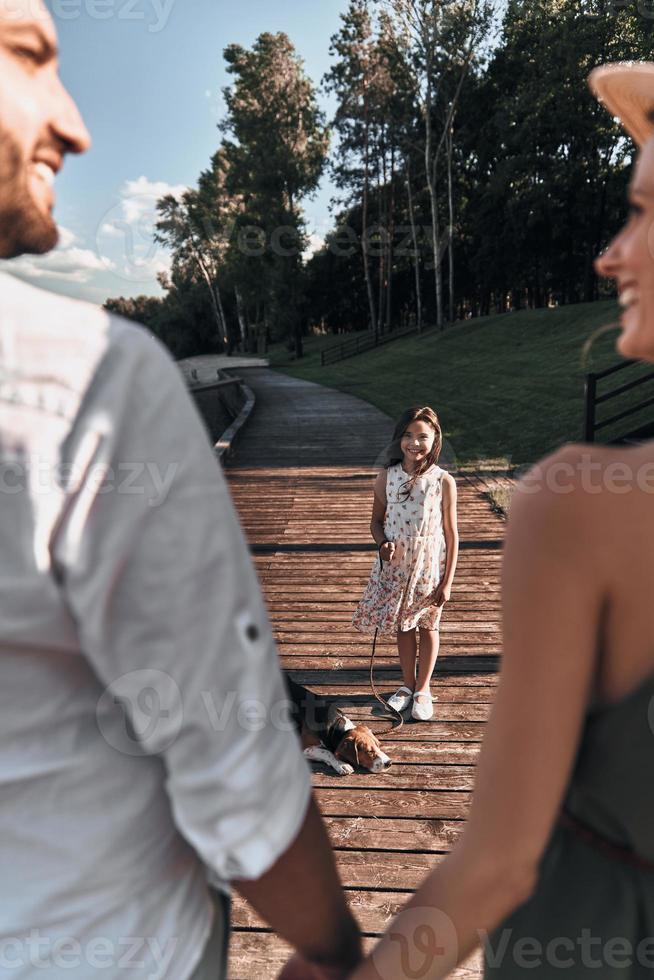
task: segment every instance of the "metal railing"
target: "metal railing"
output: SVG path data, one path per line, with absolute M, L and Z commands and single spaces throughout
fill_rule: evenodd
M 197 369 L 192 369 L 188 383 L 189 391 L 206 426 L 217 456 L 221 459 L 230 452 L 236 433 L 251 410 L 252 394 L 241 377 L 224 375 L 220 369 L 217 370 L 215 379 L 199 380 Z M 247 407 L 247 414 L 243 413 Z
M 383 333 L 367 331 L 356 336 L 333 345 L 321 351 L 321 366 L 337 362 L 375 348 L 397 339 L 418 333 L 416 325 L 410 327 Z M 422 332 L 426 331 L 429 327 L 423 326 Z
M 219 380 L 194 384 L 189 389 L 192 394 L 210 390 L 219 390 L 234 385 L 242 384 L 243 379 L 239 377 L 231 377 L 227 378 L 220 378 Z
M 606 403 L 653 380 L 654 371 L 650 371 L 620 385 L 616 388 L 599 393 L 600 382 L 609 377 L 636 367 L 643 367 L 643 362 L 628 359 L 601 372 L 590 373 L 586 376 L 585 391 L 585 412 L 584 437 L 586 442 L 595 442 L 597 433 L 616 423 L 636 415 L 645 409 L 654 407 L 654 396 L 637 402 L 609 417 L 598 420 L 597 415 L 598 406 Z M 622 441 L 644 437 L 650 428 L 654 429 L 654 409 L 649 422 L 642 424 L 635 429 L 613 437 L 611 441 Z

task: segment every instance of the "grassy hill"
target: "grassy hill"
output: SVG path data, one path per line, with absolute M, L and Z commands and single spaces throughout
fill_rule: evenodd
M 476 459 L 498 460 L 498 465 L 519 466 L 530 463 L 562 443 L 582 439 L 584 412 L 584 376 L 589 371 L 598 371 L 620 361 L 615 351 L 616 330 L 597 338 L 584 363 L 583 346 L 597 328 L 617 321 L 618 305 L 610 301 L 548 309 L 525 311 L 470 320 L 438 332 L 433 329 L 324 368 L 320 366 L 320 350 L 339 341 L 334 337 L 309 338 L 305 357 L 297 362 L 281 346 L 271 352 L 271 366 L 282 372 L 355 394 L 395 418 L 409 404 L 430 404 L 440 415 L 451 453 L 460 463 Z M 604 415 L 623 409 L 624 401 Z

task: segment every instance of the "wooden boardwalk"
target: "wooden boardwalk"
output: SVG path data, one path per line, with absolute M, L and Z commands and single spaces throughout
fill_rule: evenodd
M 368 688 L 369 638 L 350 628 L 350 620 L 376 554 L 368 531 L 376 460 L 392 429 L 392 421 L 368 404 L 345 394 L 263 370 L 247 371 L 247 379 L 257 396 L 257 405 L 226 472 L 254 558 L 278 643 L 283 667 L 302 683 L 319 692 L 332 694 L 350 717 L 365 720 L 375 730 L 390 726 Z M 339 777 L 322 767 L 314 767 L 313 784 L 332 839 L 342 880 L 369 947 L 424 876 L 449 851 L 461 832 L 471 797 L 475 764 L 497 681 L 498 656 L 501 648 L 499 579 L 504 522 L 492 512 L 481 492 L 483 484 L 473 476 L 458 476 L 461 551 L 453 595 L 444 612 L 434 690 L 438 698 L 431 723 L 406 722 L 400 732 L 385 735 L 382 744 L 394 762 L 388 773 Z M 267 980 L 274 977 L 290 951 L 238 897 L 234 903 L 229 980 Z M 381 692 L 391 692 L 401 683 L 395 645 L 382 641 L 377 648 L 375 676 Z M 482 976 L 478 953 L 452 975 L 469 979 Z

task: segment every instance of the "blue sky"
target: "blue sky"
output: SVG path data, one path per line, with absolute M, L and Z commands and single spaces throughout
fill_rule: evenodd
M 193 185 L 220 142 L 217 126 L 225 111 L 221 91 L 229 81 L 221 54 L 227 43 L 236 42 L 249 47 L 262 31 L 286 31 L 304 61 L 307 74 L 317 83 L 329 66 L 329 38 L 339 28 L 339 14 L 347 8 L 346 0 L 122 0 L 47 0 L 60 36 L 62 78 L 77 101 L 95 142 L 86 156 L 69 159 L 57 180 L 56 218 L 63 231 L 59 249 L 42 259 L 25 257 L 8 264 L 16 272 L 45 287 L 100 303 L 109 296 L 159 293 L 155 270 L 166 266 L 166 254 L 150 242 L 154 200 L 164 191 Z M 326 177 L 317 196 L 305 204 L 309 230 L 320 236 L 329 224 L 328 203 L 333 192 Z M 321 91 L 318 100 L 329 115 L 331 103 Z

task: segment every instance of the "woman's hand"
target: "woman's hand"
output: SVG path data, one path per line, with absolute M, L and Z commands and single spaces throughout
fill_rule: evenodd
M 450 600 L 451 590 L 451 584 L 447 583 L 440 583 L 432 595 L 432 603 L 438 606 L 442 606 Z
M 387 561 L 388 562 L 392 561 L 396 548 L 395 543 L 391 541 L 386 541 L 379 547 L 379 553 L 383 561 Z

